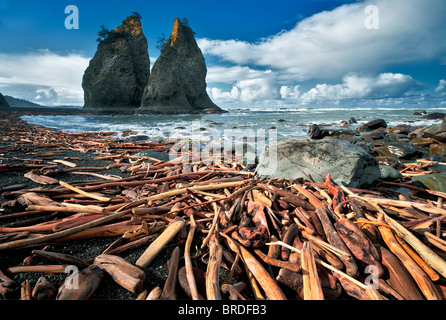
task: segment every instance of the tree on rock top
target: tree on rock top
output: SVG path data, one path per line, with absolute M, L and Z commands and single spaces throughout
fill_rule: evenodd
M 144 91 L 140 110 L 139 111 L 143 113 L 162 113 L 169 114 L 192 113 L 220 113 L 224 111 L 214 104 L 209 97 L 206 91 L 206 79 L 207 69 L 203 55 L 194 38 L 194 33 L 187 23 L 183 23 L 179 18 L 176 18 L 169 38 L 162 45 L 160 57 L 156 61 L 153 67 L 149 81 Z
M 147 40 L 142 30 L 142 26 L 140 20 L 140 16 L 134 13 L 123 21 L 121 25 L 110 31 L 103 25 L 98 33 L 99 39 L 99 44 L 95 55 L 85 72 L 83 77 L 82 86 L 84 90 L 84 109 L 89 111 L 108 112 L 115 112 L 122 113 L 135 110 L 140 106 L 144 88 L 147 85 L 150 73 L 150 63 Z

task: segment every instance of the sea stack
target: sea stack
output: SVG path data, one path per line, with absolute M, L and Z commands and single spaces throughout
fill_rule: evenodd
M 6 107 L 10 107 L 4 96 L 0 93 L 0 108 Z
M 120 113 L 133 112 L 140 107 L 144 88 L 147 85 L 150 73 L 150 61 L 147 40 L 143 32 L 139 14 L 135 14 L 126 18 L 122 23 L 122 25 L 109 32 L 99 44 L 95 55 L 85 72 L 83 77 L 82 86 L 84 90 L 84 109 L 93 112 L 113 112 Z
M 139 111 L 141 113 L 181 114 L 202 113 L 223 113 L 224 111 L 214 104 L 209 97 L 206 90 L 206 78 L 207 70 L 204 57 L 194 38 L 194 33 L 187 23 L 176 18 L 174 24 L 170 37 L 163 44 L 160 56 L 156 61 L 154 65 L 142 99 L 141 107 Z

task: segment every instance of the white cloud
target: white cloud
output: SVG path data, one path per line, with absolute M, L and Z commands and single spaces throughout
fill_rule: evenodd
M 252 69 L 246 66 L 234 66 L 228 67 L 218 66 L 208 67 L 208 70 L 206 80 L 209 83 L 227 83 L 231 84 L 238 81 L 261 78 L 270 74 L 271 74 L 271 70 L 267 70 L 265 71 Z
M 235 104 L 240 103 L 250 105 L 260 102 L 265 103 L 263 102 L 280 99 L 280 94 L 276 83 L 273 77 L 266 77 L 268 76 L 259 78 L 242 80 L 236 82 L 229 91 L 225 91 L 219 88 L 215 87 L 208 88 L 208 93 L 213 101 L 214 100 L 217 104 L 222 103 Z
M 295 99 L 299 98 L 300 94 L 300 85 L 297 85 L 292 87 L 290 86 L 282 86 L 280 89 L 281 100 L 282 99 L 284 100 L 289 99 Z
M 439 82 L 439 84 L 437 88 L 435 89 L 435 93 L 437 93 L 443 91 L 446 87 L 446 80 L 442 79 Z
M 46 50 L 25 54 L 0 54 L 0 89 L 3 94 L 14 96 L 25 99 L 44 105 L 52 106 L 59 105 L 83 105 L 83 91 L 81 85 L 83 74 L 89 63 L 90 59 L 77 54 L 62 55 Z
M 292 30 L 285 31 L 255 43 L 236 40 L 223 41 L 219 40 L 199 39 L 198 42 L 204 54 L 213 55 L 226 61 L 238 64 L 251 64 L 282 71 L 280 76 L 300 81 L 311 79 L 338 79 L 350 72 L 383 72 L 387 66 L 433 59 L 441 60 L 446 52 L 446 43 L 443 38 L 446 27 L 446 21 L 443 14 L 446 10 L 446 2 L 441 0 L 377 0 L 344 5 L 333 10 L 319 13 L 300 21 Z M 369 30 L 363 25 L 367 16 L 364 11 L 369 4 L 375 4 L 379 10 L 380 28 L 376 30 Z
M 341 83 L 333 84 L 320 83 L 308 90 L 303 92 L 300 85 L 290 86 L 280 85 L 275 74 L 271 72 L 267 77 L 237 81 L 231 90 L 225 91 L 219 88 L 213 87 L 208 89 L 209 96 L 219 104 L 227 104 L 249 106 L 272 104 L 276 106 L 299 105 L 313 104 L 317 105 L 328 103 L 335 105 L 346 102 L 352 102 L 359 103 L 373 100 L 375 104 L 381 105 L 390 104 L 399 104 L 403 103 L 404 99 L 412 99 L 412 94 L 418 90 L 422 89 L 423 85 L 408 75 L 396 73 L 384 73 L 377 75 L 360 75 L 355 73 L 351 73 L 344 76 Z
M 305 104 L 313 102 L 318 100 L 329 101 L 356 100 L 361 99 L 392 99 L 407 96 L 413 92 L 422 88 L 422 85 L 408 75 L 388 73 L 384 73 L 375 77 L 369 76 L 360 76 L 356 74 L 349 74 L 344 77 L 342 84 L 328 85 L 330 84 L 319 84 L 301 96 L 300 101 Z

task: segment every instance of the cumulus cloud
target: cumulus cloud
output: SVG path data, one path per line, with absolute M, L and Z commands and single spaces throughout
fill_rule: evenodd
M 270 70 L 265 71 L 253 69 L 247 66 L 233 66 L 229 67 L 219 66 L 213 66 L 208 68 L 206 80 L 209 83 L 222 83 L 231 84 L 237 81 L 261 78 L 269 75 L 273 72 Z
M 439 82 L 439 84 L 437 88 L 435 89 L 435 93 L 442 92 L 446 87 L 446 80 L 442 79 Z
M 375 77 L 369 76 L 360 76 L 356 74 L 351 74 L 344 76 L 342 84 L 329 85 L 327 84 L 319 84 L 301 96 L 300 99 L 302 103 L 309 103 L 318 100 L 324 100 L 339 101 L 346 100 L 369 99 L 388 99 L 404 97 L 409 95 L 415 91 L 422 89 L 422 85 L 410 76 L 401 74 L 384 73 Z
M 226 91 L 220 88 L 214 87 L 209 88 L 208 91 L 210 97 L 218 103 L 224 103 L 235 104 L 240 103 L 248 105 L 256 104 L 258 102 L 266 102 L 272 100 L 276 100 L 280 98 L 280 94 L 275 80 L 273 76 L 269 77 L 267 73 L 265 76 L 257 78 L 240 80 L 235 83 L 230 90 Z
M 350 72 L 383 72 L 387 66 L 433 59 L 442 60 L 446 51 L 446 43 L 443 38 L 446 22 L 442 13 L 446 11 L 446 2 L 441 0 L 413 0 L 409 3 L 404 0 L 377 0 L 343 5 L 331 11 L 325 11 L 302 20 L 291 30 L 282 32 L 255 43 L 236 40 L 222 40 L 199 39 L 198 42 L 204 54 L 216 56 L 223 60 L 238 64 L 250 64 L 282 71 L 281 75 L 287 78 L 302 81 L 310 79 L 338 79 Z M 366 29 L 365 22 L 367 15 L 364 9 L 369 5 L 375 5 L 379 10 L 379 30 Z
M 411 97 L 415 92 L 424 88 L 424 86 L 410 76 L 398 73 L 383 73 L 375 76 L 371 75 L 360 75 L 355 73 L 351 73 L 344 76 L 341 83 L 335 84 L 318 84 L 303 93 L 299 85 L 291 86 L 279 86 L 277 78 L 273 76 L 269 77 L 239 81 L 228 92 L 215 87 L 208 90 L 212 98 L 219 103 L 233 103 L 242 102 L 253 105 L 260 103 L 275 101 L 277 106 L 318 104 L 329 103 L 336 105 L 342 102 L 361 102 L 373 100 L 377 104 L 382 105 L 386 103 L 401 104 L 404 98 Z
M 4 94 L 14 96 L 47 106 L 68 105 L 83 105 L 83 91 L 81 85 L 83 73 L 87 67 L 90 59 L 77 54 L 62 55 L 46 50 L 24 54 L 0 54 L 0 63 L 1 67 L 0 76 L 0 91 Z

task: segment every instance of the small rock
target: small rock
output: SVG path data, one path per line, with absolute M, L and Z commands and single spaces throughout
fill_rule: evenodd
M 396 134 L 403 134 L 407 135 L 412 132 L 412 127 L 408 125 L 402 124 L 400 124 L 395 127 L 390 129 L 389 128 L 389 132 Z
M 414 147 L 419 148 L 427 147 L 435 142 L 433 139 L 427 138 L 416 138 L 411 140 L 410 141 L 410 142 Z
M 442 144 L 431 144 L 429 149 L 429 153 L 431 154 L 440 156 L 445 157 L 446 155 L 446 145 Z
M 311 139 L 319 140 L 324 138 L 325 137 L 329 136 L 329 132 L 326 130 L 322 129 L 316 124 L 312 124 L 309 129 L 308 134 L 308 135 L 310 138 Z
M 356 119 L 353 117 L 351 117 L 348 121 L 348 123 L 353 124 L 354 124 L 358 123 Z
M 394 168 L 390 166 L 382 165 L 379 166 L 380 172 L 380 179 L 383 180 L 399 180 L 403 178 L 403 176 L 399 171 Z
M 389 166 L 396 169 L 401 169 L 402 167 L 401 162 L 397 159 L 395 157 L 387 156 L 379 156 L 377 157 L 376 157 L 379 163 L 379 165 L 384 166 Z
M 383 119 L 378 119 L 371 121 L 363 125 L 369 128 L 369 130 L 374 130 L 380 128 L 387 128 L 387 124 L 385 120 Z
M 422 116 L 422 119 L 433 120 L 437 120 L 444 119 L 444 118 L 446 115 L 445 113 L 433 113 L 429 114 Z
M 386 132 L 383 128 L 379 128 L 377 129 L 376 129 L 370 133 L 370 137 L 375 140 L 385 139 L 386 137 Z

